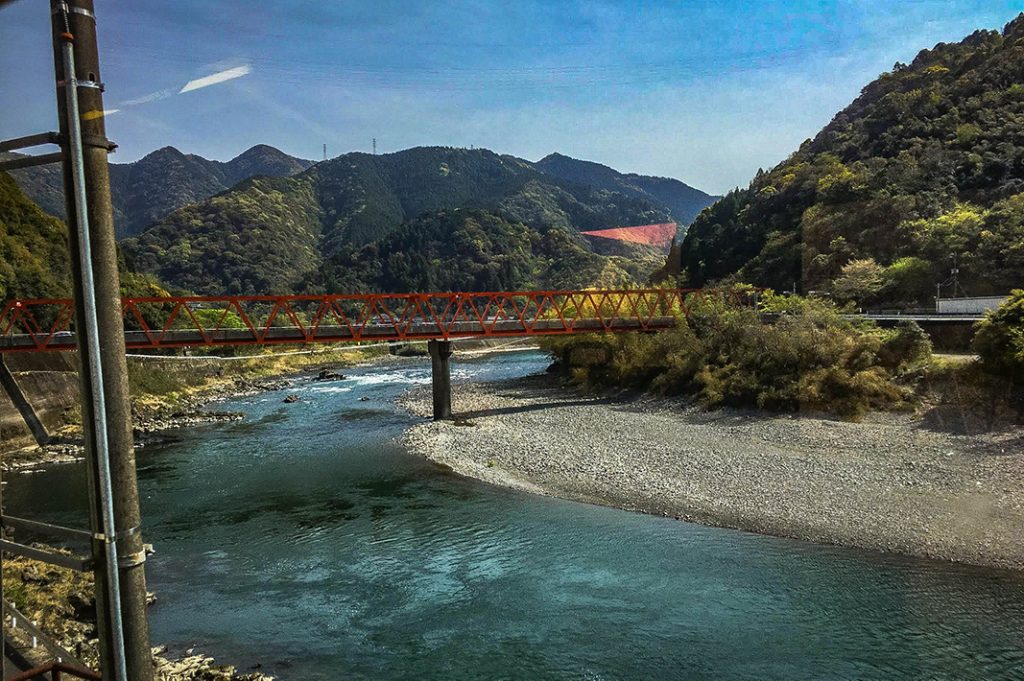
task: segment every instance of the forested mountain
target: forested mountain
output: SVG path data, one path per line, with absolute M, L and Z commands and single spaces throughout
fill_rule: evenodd
M 1024 283 L 1024 14 L 1006 26 L 1003 32 L 982 29 L 956 44 L 940 44 L 920 52 L 910 65 L 899 64 L 865 87 L 859 97 L 789 158 L 768 172 L 759 172 L 747 188 L 731 192 L 697 217 L 666 269 L 670 273 L 681 271 L 691 286 L 732 279 L 782 289 L 797 285 L 803 290 L 827 290 L 840 300 L 912 304 L 925 302 L 956 262 L 967 294 L 1003 293 Z
M 642 198 L 668 207 L 674 220 L 682 227 L 688 226 L 700 212 L 720 197 L 709 195 L 676 179 L 641 175 L 632 173 L 624 174 L 602 164 L 576 159 L 553 152 L 534 164 L 535 168 L 543 172 L 577 184 L 621 193 L 631 197 Z
M 339 270 L 347 258 L 378 253 L 380 258 L 431 256 L 431 269 L 421 275 L 444 285 L 435 261 L 449 263 L 443 267 L 458 266 L 456 234 L 476 234 L 476 238 L 493 240 L 492 246 L 477 244 L 473 248 L 524 248 L 534 260 L 554 253 L 543 246 L 526 245 L 520 230 L 530 231 L 530 240 L 548 238 L 551 249 L 562 243 L 567 257 L 585 254 L 591 264 L 579 271 L 574 281 L 582 285 L 590 274 L 607 266 L 624 271 L 619 255 L 645 262 L 657 253 L 649 248 L 586 239 L 578 231 L 669 220 L 668 208 L 643 199 L 569 182 L 538 171 L 527 161 L 485 150 L 429 147 L 382 155 L 352 153 L 321 163 L 291 178 L 255 178 L 207 200 L 176 211 L 139 236 L 124 242 L 125 251 L 139 269 L 154 273 L 171 285 L 202 292 L 285 292 L 313 285 L 338 290 L 395 288 L 428 281 L 397 269 L 390 276 L 382 264 L 381 275 L 351 277 Z M 506 285 L 527 280 L 540 286 L 560 279 L 539 261 L 507 271 L 496 279 L 483 276 L 474 282 Z M 434 235 L 420 245 L 427 249 L 417 255 L 418 229 Z M 476 212 L 469 223 L 463 213 L 437 213 L 457 209 Z M 360 272 L 370 272 L 377 264 L 360 261 Z M 453 230 L 451 240 L 437 237 L 445 229 Z M 599 268 L 590 257 L 603 258 Z
M 12 298 L 39 298 L 66 297 L 71 295 L 71 272 L 67 228 L 63 222 L 46 213 L 25 195 L 14 180 L 6 173 L 0 172 L 0 302 Z M 121 264 L 121 289 L 127 295 L 149 296 L 162 294 L 163 290 L 151 276 L 134 273 L 125 268 L 122 260 Z
M 110 163 L 111 190 L 117 234 L 121 238 L 139 233 L 156 220 L 183 206 L 208 198 L 233 186 L 244 179 L 255 176 L 283 177 L 296 174 L 311 166 L 313 162 L 295 158 L 267 145 L 257 145 L 227 162 L 209 160 L 195 154 L 185 154 L 172 147 L 163 147 L 132 163 Z M 58 166 L 40 166 L 11 172 L 27 195 L 50 214 L 63 219 L 65 211 L 60 170 Z
M 16 297 L 58 297 L 67 295 L 70 290 L 70 272 L 66 228 L 63 222 L 47 214 L 25 196 L 13 179 L 6 173 L 0 172 L 0 300 Z
M 500 215 L 482 210 L 464 210 L 455 208 L 422 215 L 361 248 L 346 245 L 303 282 L 302 289 L 316 292 L 355 291 L 406 292 L 411 291 L 475 291 L 561 289 L 589 286 L 619 287 L 642 281 L 648 265 L 658 257 L 657 250 L 641 248 L 630 249 L 625 256 L 598 255 L 579 234 L 560 228 L 533 228 Z

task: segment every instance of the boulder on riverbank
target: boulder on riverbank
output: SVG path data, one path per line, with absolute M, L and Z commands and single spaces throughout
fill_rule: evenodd
M 340 373 L 326 368 L 320 370 L 318 374 L 312 380 L 319 381 L 345 380 L 347 377 Z

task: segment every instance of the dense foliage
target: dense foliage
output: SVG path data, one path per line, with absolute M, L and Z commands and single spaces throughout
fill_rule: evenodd
M 41 298 L 66 297 L 71 295 L 71 272 L 67 228 L 64 223 L 45 213 L 24 195 L 12 178 L 4 173 L 0 173 L 0 302 L 13 298 Z M 127 270 L 123 258 L 119 260 L 122 294 L 140 296 L 162 295 L 165 291 L 152 276 Z
M 892 379 L 927 360 L 931 346 L 923 332 L 913 324 L 894 330 L 883 330 L 869 324 L 853 322 L 841 316 L 835 307 L 823 301 L 766 294 L 758 309 L 725 303 L 721 298 L 709 297 L 694 302 L 690 313 L 674 330 L 653 334 L 608 334 L 579 338 L 557 338 L 545 343 L 576 382 L 592 387 L 648 390 L 666 394 L 693 394 L 706 406 L 752 407 L 783 411 L 810 410 L 826 412 L 857 419 L 872 409 L 899 407 L 911 396 Z M 775 320 L 764 324 L 763 314 L 773 315 Z
M 193 154 L 185 154 L 172 147 L 160 148 L 137 161 L 123 164 L 113 163 L 109 166 L 116 233 L 120 238 L 139 233 L 156 220 L 183 206 L 208 198 L 254 176 L 282 177 L 297 174 L 310 166 L 313 162 L 295 158 L 267 145 L 256 145 L 228 162 L 213 161 Z M 41 166 L 11 172 L 13 176 L 28 196 L 50 214 L 63 219 L 65 215 L 62 178 L 58 166 Z
M 910 65 L 899 64 L 873 82 L 816 137 L 771 171 L 758 173 L 748 188 L 735 190 L 700 214 L 665 273 L 681 272 L 692 286 L 714 281 L 741 280 L 776 288 L 828 291 L 863 304 L 919 304 L 926 301 L 957 263 L 961 282 L 971 296 L 1005 292 L 1024 280 L 1024 15 L 1007 25 L 1003 33 L 979 30 L 958 44 L 940 44 L 919 54 Z
M 454 209 L 425 215 L 360 248 L 345 246 L 305 283 L 304 289 L 322 291 L 486 291 L 546 288 L 573 288 L 592 285 L 619 286 L 635 280 L 645 268 L 637 258 L 605 257 L 589 251 L 583 237 L 556 227 L 541 232 L 487 211 Z M 649 262 L 658 256 L 651 249 Z
M 136 238 L 126 240 L 122 245 L 132 268 L 152 273 L 177 288 L 210 294 L 290 293 L 303 275 L 319 266 L 320 257 L 317 247 L 320 236 L 319 211 L 310 182 L 264 177 L 250 180 L 234 191 L 176 211 L 158 225 Z
M 989 373 L 1009 379 L 1020 386 L 1024 386 L 1024 290 L 1018 289 L 1013 291 L 1010 298 L 996 310 L 988 313 L 984 319 L 977 324 L 973 346 L 980 358 L 982 365 Z
M 46 214 L 23 194 L 11 177 L 0 172 L 0 300 L 16 297 L 57 297 L 66 295 L 70 289 L 70 274 L 66 227 L 62 222 Z
M 519 283 L 618 281 L 627 269 L 641 281 L 661 256 L 649 248 L 581 237 L 579 231 L 618 225 L 668 221 L 669 211 L 640 198 L 572 184 L 537 171 L 524 161 L 485 150 L 419 148 L 388 155 L 350 154 L 322 163 L 291 178 L 259 178 L 236 186 L 233 190 L 176 211 L 124 246 L 134 265 L 177 287 L 205 293 L 241 292 L 284 293 L 311 287 L 337 292 L 372 289 L 407 290 L 414 286 L 454 286 L 457 280 L 476 287 L 507 287 Z M 479 218 L 475 225 L 436 213 L 455 209 L 485 211 L 492 216 Z M 530 254 L 528 265 L 516 260 L 519 251 Z M 458 277 L 448 271 L 469 268 Z

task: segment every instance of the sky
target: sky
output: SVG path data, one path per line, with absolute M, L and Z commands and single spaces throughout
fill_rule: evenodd
M 998 29 L 1024 9 L 1024 0 L 796 0 L 751 2 L 736 0 L 578 2 L 558 0 L 396 2 L 392 0 L 217 0 L 96 0 L 108 136 L 120 145 L 111 161 L 128 162 L 166 145 L 224 161 L 261 142 L 302 158 L 321 159 L 325 143 L 330 157 L 351 151 L 369 151 L 375 137 L 379 154 L 422 145 L 484 147 L 535 161 L 554 151 L 603 163 L 622 171 L 673 177 L 714 194 L 747 184 L 758 168 L 773 167 L 819 130 L 867 84 L 898 61 L 909 62 L 920 49 L 959 40 L 978 28 Z M 0 11 L 0 138 L 13 137 L 56 128 L 48 6 L 43 0 L 19 0 Z

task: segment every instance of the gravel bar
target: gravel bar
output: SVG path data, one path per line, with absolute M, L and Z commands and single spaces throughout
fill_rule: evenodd
M 402 439 L 410 450 L 465 476 L 531 492 L 759 533 L 990 566 L 1024 569 L 1024 428 L 964 435 L 929 426 L 916 414 L 874 414 L 858 424 L 818 416 L 769 414 L 734 410 L 706 411 L 683 402 L 643 397 L 616 398 L 583 395 L 544 376 L 504 381 L 457 384 L 452 391 L 457 421 L 415 424 Z M 414 389 L 401 399 L 415 415 L 429 416 L 429 387 Z

